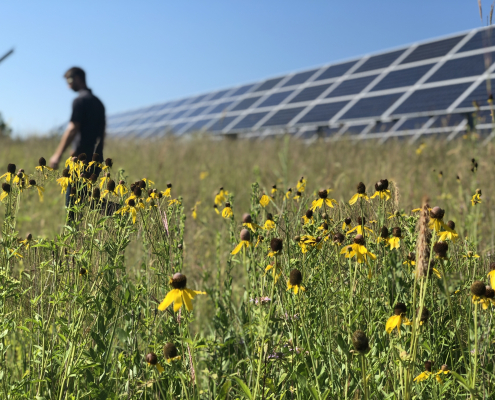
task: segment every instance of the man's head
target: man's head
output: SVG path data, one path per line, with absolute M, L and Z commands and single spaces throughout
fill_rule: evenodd
M 86 88 L 86 75 L 83 69 L 76 67 L 72 67 L 63 75 L 67 81 L 69 87 L 74 91 L 78 91 Z

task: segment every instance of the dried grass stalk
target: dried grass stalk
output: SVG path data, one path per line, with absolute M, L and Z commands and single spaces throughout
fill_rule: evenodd
M 420 218 L 418 224 L 418 235 L 416 255 L 416 273 L 418 278 L 422 277 L 427 275 L 428 271 L 429 261 L 429 245 L 431 238 L 431 234 L 428 227 L 429 219 L 429 206 L 427 202 L 427 198 L 423 198 L 423 206 L 420 212 Z

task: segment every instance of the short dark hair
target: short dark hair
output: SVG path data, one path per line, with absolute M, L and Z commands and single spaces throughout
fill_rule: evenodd
M 85 72 L 82 68 L 78 67 L 73 67 L 66 71 L 67 72 L 63 75 L 66 79 L 70 78 L 74 78 L 75 76 L 79 76 L 84 83 L 86 80 L 86 76 Z

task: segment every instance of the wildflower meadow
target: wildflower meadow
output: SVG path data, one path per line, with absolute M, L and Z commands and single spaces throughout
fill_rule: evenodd
M 434 138 L 413 145 L 401 140 L 384 143 L 314 141 L 308 144 L 285 137 L 262 142 L 206 139 L 108 142 L 105 157 L 94 153 L 67 158 L 61 170 L 51 170 L 46 163 L 53 140 L 6 141 L 0 150 L 2 227 L 0 257 L 0 399 L 489 399 L 495 396 L 494 328 L 491 321 L 495 308 L 495 279 L 493 190 L 495 148 L 473 135 L 449 143 Z

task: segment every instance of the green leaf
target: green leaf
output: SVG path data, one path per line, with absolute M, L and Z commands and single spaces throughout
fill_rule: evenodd
M 307 386 L 311 394 L 315 400 L 320 400 L 319 394 L 318 393 L 315 387 L 311 386 Z
M 239 378 L 235 376 L 232 376 L 232 377 L 238 384 L 241 388 L 244 393 L 248 399 L 252 400 L 253 398 L 251 393 L 247 385 Z
M 226 381 L 222 386 L 220 390 L 218 396 L 217 394 L 216 400 L 222 400 L 226 399 L 228 393 L 232 385 L 232 381 L 230 380 L 226 380 Z

